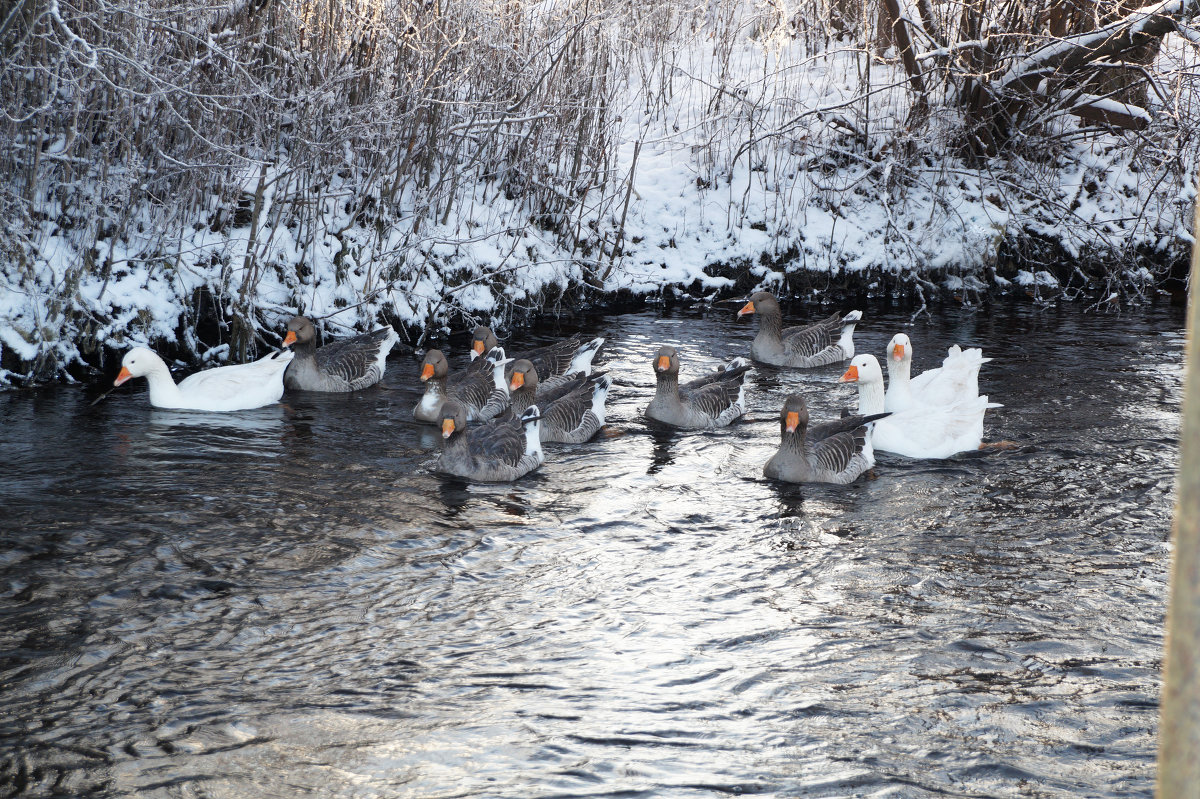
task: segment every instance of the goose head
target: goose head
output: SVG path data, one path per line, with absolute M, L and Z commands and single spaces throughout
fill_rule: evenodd
M 441 379 L 447 376 L 449 369 L 449 365 L 443 353 L 437 349 L 432 349 L 427 352 L 424 359 L 420 376 L 421 382 L 427 382 L 431 379 L 436 378 Z
M 737 315 L 739 318 L 744 315 L 759 313 L 760 314 L 772 314 L 781 313 L 778 303 L 774 296 L 767 292 L 760 292 L 752 293 L 746 303 L 739 311 Z
M 658 351 L 654 360 L 654 368 L 657 375 L 678 375 L 679 371 L 679 363 L 676 351 L 674 347 L 667 345 L 662 345 Z
M 146 348 L 137 347 L 126 353 L 122 360 L 122 367 L 114 382 L 114 386 L 119 386 L 133 378 L 144 376 L 161 371 L 167 371 L 166 365 L 158 355 Z
M 781 435 L 793 434 L 806 429 L 809 422 L 809 415 L 805 401 L 799 394 L 792 394 L 787 397 L 781 411 L 780 421 L 781 425 Z
M 442 439 L 449 439 L 456 434 L 460 434 L 466 429 L 467 421 L 466 411 L 461 404 L 452 400 L 444 403 L 441 412 Z
M 912 357 L 912 347 L 910 339 L 906 334 L 898 333 L 892 338 L 887 347 L 886 352 L 888 360 L 897 362 L 910 361 Z
M 528 359 L 520 359 L 511 364 L 508 387 L 511 392 L 522 390 L 535 392 L 539 383 L 539 379 L 534 365 Z
M 470 358 L 473 360 L 483 355 L 498 345 L 497 338 L 489 327 L 482 325 L 478 325 L 473 331 L 470 354 Z
M 289 321 L 287 327 L 287 332 L 282 343 L 282 347 L 288 347 L 296 343 L 307 344 L 314 341 L 316 334 L 315 328 L 311 321 L 302 316 L 296 316 Z
M 883 383 L 882 370 L 875 356 L 868 354 L 862 354 L 855 357 L 847 370 L 840 378 L 838 382 L 857 382 L 861 384 Z

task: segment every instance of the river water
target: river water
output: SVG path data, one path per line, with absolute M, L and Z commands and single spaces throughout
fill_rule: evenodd
M 1183 312 L 1163 307 L 1113 314 L 1024 306 L 978 311 L 951 309 L 920 319 L 866 308 L 857 348 L 880 355 L 893 332 L 907 331 L 915 346 L 914 374 L 936 364 L 951 342 L 985 347 L 981 389 L 1006 407 L 988 412 L 985 437 L 1010 446 L 932 463 L 880 455 L 875 478 L 844 487 L 773 485 L 760 474 L 778 439 L 777 412 L 787 392 L 802 390 L 817 421 L 854 402 L 854 386 L 836 384 L 841 366 L 796 372 L 762 367 L 748 377 L 749 420 L 716 434 L 651 431 L 639 417 L 653 390 L 652 354 L 662 342 L 678 345 L 685 379 L 748 350 L 755 326 L 726 307 L 594 317 L 568 329 L 609 339 L 600 361 L 614 378 L 607 433 L 585 446 L 549 445 L 544 467 L 513 485 L 472 485 L 431 473 L 438 432 L 410 421 L 418 390 L 416 359 L 394 355 L 383 385 L 351 396 L 288 395 L 279 407 L 221 416 L 152 410 L 139 380 L 90 408 L 87 390 L 63 387 L 0 394 L 0 795 L 190 797 L 944 797 L 1151 797 L 1153 786 L 1162 641 L 1182 380 Z M 509 349 L 549 339 L 522 334 Z

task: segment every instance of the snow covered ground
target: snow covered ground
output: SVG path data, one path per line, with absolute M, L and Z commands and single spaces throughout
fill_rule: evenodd
M 1064 114 L 1042 126 L 1056 131 L 1053 147 L 1034 147 L 1040 158 L 995 158 L 979 166 L 956 157 L 951 139 L 961 120 L 950 110 L 910 133 L 907 82 L 898 64 L 882 62 L 849 45 L 813 55 L 789 36 L 739 36 L 727 51 L 698 31 L 671 51 L 668 64 L 636 81 L 632 65 L 611 110 L 614 165 L 608 193 L 582 203 L 572 224 L 591 233 L 592 247 L 569 247 L 553 229 L 529 223 L 530 210 L 478 174 L 456 179 L 448 212 L 428 212 L 416 187 L 405 189 L 388 213 L 365 217 L 352 201 L 364 184 L 351 168 L 323 190 L 318 227 L 297 225 L 289 209 L 303 200 L 294 177 L 301 166 L 282 159 L 244 172 L 245 194 L 263 190 L 259 224 L 214 226 L 210 216 L 174 221 L 153 209 L 129 209 L 144 216 L 144 238 L 105 239 L 93 250 L 81 246 L 77 232 L 63 227 L 52 186 L 39 196 L 38 228 L 0 250 L 0 386 L 66 375 L 72 364 L 97 363 L 99 351 L 168 343 L 198 359 L 230 357 L 229 347 L 196 338 L 196 297 L 217 297 L 225 316 L 251 319 L 263 344 L 277 343 L 287 317 L 302 311 L 336 334 L 393 321 L 418 342 L 476 320 L 491 320 L 503 327 L 545 308 L 547 300 L 584 285 L 601 295 L 623 289 L 648 296 L 698 283 L 710 298 L 731 285 L 730 270 L 747 269 L 758 286 L 778 288 L 786 271 L 860 274 L 865 283 L 882 274 L 923 287 L 980 292 L 1020 285 L 1057 294 L 1075 266 L 1064 262 L 1052 270 L 1008 262 L 1005 247 L 1029 235 L 1058 246 L 1068 258 L 1119 260 L 1135 251 L 1169 260 L 1186 251 L 1195 189 L 1180 177 L 1196 174 L 1196 143 L 1143 134 L 1083 131 L 1077 118 Z M 1169 98 L 1153 97 L 1152 115 L 1173 120 L 1194 105 L 1189 82 L 1180 79 Z M 1185 76 L 1196 60 L 1181 40 L 1163 52 L 1170 72 Z M 1140 266 L 1117 274 L 1130 285 L 1150 286 L 1157 276 Z M 424 214 L 419 236 L 414 234 L 414 216 Z

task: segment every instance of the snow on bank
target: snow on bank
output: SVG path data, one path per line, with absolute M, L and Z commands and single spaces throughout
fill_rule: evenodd
M 530 211 L 485 180 L 463 181 L 446 213 L 430 212 L 416 187 L 405 189 L 389 216 L 363 221 L 347 199 L 358 192 L 352 172 L 324 192 L 317 227 L 296 225 L 286 210 L 296 198 L 289 181 L 297 166 L 283 161 L 246 171 L 245 190 L 251 196 L 263 180 L 261 224 L 218 227 L 205 218 L 172 223 L 160 210 L 132 209 L 144 216 L 144 240 L 104 241 L 98 250 L 85 252 L 76 231 L 61 229 L 51 191 L 41 198 L 43 223 L 20 237 L 26 244 L 0 264 L 0 354 L 38 367 L 36 377 L 63 376 L 69 364 L 95 360 L 94 351 L 182 339 L 183 349 L 204 357 L 214 343 L 196 341 L 193 315 L 197 293 L 218 298 L 226 319 L 240 313 L 260 325 L 261 342 L 276 344 L 286 318 L 299 311 L 324 321 L 336 334 L 395 321 L 423 340 L 471 319 L 507 321 L 543 309 L 546 297 L 582 284 L 649 295 L 698 283 L 708 297 L 731 285 L 713 266 L 743 263 L 762 287 L 779 286 L 785 269 L 839 274 L 871 271 L 932 277 L 950 290 L 982 289 L 1004 243 L 1024 234 L 1040 235 L 1073 255 L 1172 250 L 1184 242 L 1195 192 L 1164 179 L 1154 164 L 1169 156 L 1152 147 L 1131 148 L 1117 135 L 1064 136 L 1055 162 L 995 161 L 978 170 L 945 155 L 955 119 L 931 124 L 921 140 L 912 140 L 903 125 L 908 113 L 904 76 L 893 67 L 873 63 L 872 114 L 859 116 L 861 52 L 846 50 L 811 56 L 791 40 L 739 41 L 725 62 L 714 43 L 703 37 L 674 51 L 674 69 L 659 76 L 672 84 L 629 86 L 612 135 L 618 149 L 611 196 L 629 200 L 583 205 L 580 224 L 593 230 L 597 244 L 590 253 L 568 250 L 556 234 L 529 223 Z M 1014 275 L 1018 285 L 1054 287 L 1054 275 L 1038 270 Z M 1056 123 L 1068 134 L 1079 122 L 1065 117 Z M 208 357 L 227 358 L 228 347 L 215 346 Z M 20 376 L 0 370 L 0 386 Z M 410 234 L 419 215 L 422 234 Z

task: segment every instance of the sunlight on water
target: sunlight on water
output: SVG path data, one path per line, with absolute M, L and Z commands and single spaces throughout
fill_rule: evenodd
M 289 395 L 282 406 L 222 417 L 150 410 L 142 387 L 119 391 L 92 409 L 78 388 L 3 394 L 0 495 L 6 514 L 0 558 L 0 636 L 8 710 L 1 728 L 0 784 L 18 795 L 527 797 L 534 796 L 1151 796 L 1169 531 L 1182 387 L 1182 314 L 1164 309 L 1113 317 L 1026 308 L 947 312 L 938 322 L 869 312 L 855 337 L 860 352 L 879 353 L 898 328 L 914 338 L 917 372 L 937 363 L 949 342 L 986 347 L 982 389 L 1006 407 L 988 412 L 986 438 L 1011 446 L 932 463 L 880 455 L 874 478 L 841 487 L 767 483 L 760 472 L 778 443 L 781 398 L 801 390 L 818 421 L 856 403 L 837 366 L 799 372 L 759 367 L 747 377 L 747 420 L 717 433 L 687 433 L 647 426 L 641 414 L 655 387 L 651 358 L 661 343 L 678 344 L 684 380 L 747 353 L 755 325 L 724 308 L 593 318 L 579 332 L 608 337 L 601 367 L 613 377 L 607 432 L 585 446 L 547 445 L 547 463 L 514 485 L 474 485 L 431 473 L 441 435 L 410 418 L 419 393 L 415 360 L 394 356 L 383 385 L 348 397 Z M 553 336 L 504 342 L 515 350 Z

